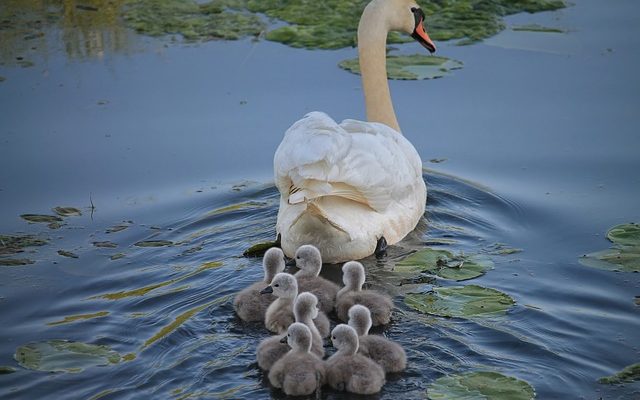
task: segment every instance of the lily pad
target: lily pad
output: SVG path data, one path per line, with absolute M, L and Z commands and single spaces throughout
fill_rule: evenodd
M 280 247 L 280 241 L 269 241 L 255 244 L 243 252 L 243 257 L 259 257 L 263 256 L 265 252 L 269 249 L 273 247 Z
M 76 208 L 72 207 L 56 207 L 52 209 L 56 214 L 62 217 L 77 216 L 81 216 L 82 214 L 80 210 Z
M 640 225 L 633 223 L 615 226 L 607 232 L 606 237 L 615 245 L 609 249 L 592 253 L 582 256 L 579 260 L 582 265 L 613 271 L 630 272 L 640 272 Z
M 534 390 L 527 382 L 495 372 L 485 371 L 478 371 L 446 376 L 439 378 L 428 386 L 427 394 L 429 399 L 466 400 L 476 399 L 493 400 L 529 400 L 535 398 L 535 394 Z
M 456 317 L 465 318 L 480 317 L 499 314 L 503 314 L 516 303 L 514 300 L 506 294 L 497 290 L 476 285 L 468 285 L 463 287 L 439 287 L 428 293 L 409 293 L 405 298 L 405 304 L 414 309 L 423 313 L 445 317 Z
M 3 266 L 21 266 L 33 264 L 36 262 L 34 261 L 29 259 L 23 258 L 19 259 L 7 258 L 0 258 L 0 265 Z
M 387 56 L 387 74 L 389 79 L 412 80 L 434 79 L 449 75 L 451 70 L 461 69 L 463 65 L 460 61 L 449 59 L 445 57 L 431 56 L 419 54 L 414 55 L 392 56 Z M 344 69 L 356 74 L 360 73 L 359 61 L 357 58 L 340 62 L 339 66 Z
M 15 359 L 22 367 L 34 370 L 52 372 L 63 372 L 78 373 L 89 367 L 116 364 L 120 362 L 121 358 L 119 354 L 106 346 L 89 344 L 64 340 L 51 340 L 44 342 L 35 342 L 29 343 L 18 348 L 14 356 Z
M 141 247 L 159 247 L 172 246 L 173 242 L 172 241 L 164 240 L 150 240 L 146 241 L 140 241 L 135 243 L 134 246 Z
M 92 242 L 93 246 L 100 248 L 114 248 L 118 247 L 118 245 L 110 241 L 96 241 Z
M 640 246 L 640 225 L 635 223 L 629 223 L 615 226 L 608 231 L 606 237 L 611 241 L 616 244 L 626 246 Z
M 58 216 L 51 215 L 33 214 L 23 214 L 19 216 L 27 221 L 35 223 L 52 223 L 64 221 Z
M 112 260 L 117 260 L 125 257 L 127 255 L 124 253 L 116 253 L 118 254 L 111 255 L 110 258 Z
M 129 224 L 122 223 L 109 228 L 106 231 L 106 233 L 116 233 L 126 229 L 129 227 Z
M 48 243 L 46 240 L 40 239 L 32 235 L 0 235 L 0 255 L 13 254 L 23 252 L 25 248 L 35 246 L 42 246 Z
M 456 257 L 450 251 L 427 248 L 413 254 L 399 262 L 394 266 L 394 271 L 402 273 L 422 273 L 424 272 L 444 278 L 459 281 L 472 279 L 482 275 L 488 270 L 493 267 L 493 262 L 488 259 L 476 256 L 462 256 Z
M 628 366 L 621 371 L 613 375 L 601 378 L 597 381 L 602 384 L 614 384 L 629 383 L 640 380 L 640 362 L 632 365 Z
M 78 258 L 80 257 L 76 254 L 72 252 L 63 250 L 58 250 L 57 253 L 62 256 L 70 258 Z

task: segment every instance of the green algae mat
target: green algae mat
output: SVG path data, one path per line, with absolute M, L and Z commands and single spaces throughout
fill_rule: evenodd
M 632 365 L 628 366 L 621 371 L 613 375 L 601 378 L 597 381 L 602 384 L 618 384 L 629 383 L 637 381 L 640 381 L 640 362 Z
M 579 260 L 582 265 L 606 270 L 622 272 L 640 272 L 640 225 L 636 223 L 629 223 L 615 226 L 608 230 L 606 235 L 607 239 L 613 243 L 612 247 L 606 250 L 599 251 L 582 256 Z
M 120 354 L 112 350 L 106 346 L 89 344 L 64 340 L 52 340 L 44 342 L 37 342 L 29 343 L 18 348 L 14 356 L 15 360 L 24 368 L 40 371 L 77 373 L 81 372 L 85 369 L 94 366 L 101 366 L 120 363 L 121 359 Z
M 515 304 L 515 301 L 508 295 L 497 290 L 476 285 L 469 285 L 461 287 L 436 287 L 431 292 L 425 293 L 411 293 L 407 294 L 404 300 L 405 304 L 411 308 L 422 313 L 444 317 L 475 318 L 503 314 Z
M 432 400 L 469 400 L 474 399 L 483 400 L 529 400 L 535 398 L 535 393 L 533 389 L 527 382 L 495 372 L 485 371 L 471 372 L 448 376 L 444 376 L 439 378 L 428 386 L 427 393 L 428 398 Z

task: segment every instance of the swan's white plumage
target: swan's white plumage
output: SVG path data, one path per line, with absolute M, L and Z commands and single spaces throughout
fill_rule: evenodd
M 311 112 L 288 129 L 275 154 L 274 165 L 276 184 L 281 194 L 281 200 L 276 229 L 281 236 L 283 251 L 290 257 L 300 245 L 311 243 L 320 248 L 324 262 L 339 262 L 366 257 L 374 252 L 378 238 L 384 236 L 389 244 L 396 243 L 413 229 L 424 212 L 426 200 L 426 189 L 422 176 L 422 163 L 416 150 L 402 134 L 381 123 L 346 120 L 339 124 L 324 113 Z

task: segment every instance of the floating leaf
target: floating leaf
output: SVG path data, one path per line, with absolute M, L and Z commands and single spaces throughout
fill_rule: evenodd
M 471 372 L 448 376 L 444 376 L 439 378 L 428 386 L 427 393 L 429 399 L 466 400 L 478 399 L 491 400 L 529 400 L 535 398 L 535 393 L 533 389 L 527 382 L 495 372 L 483 371 Z
M 63 320 L 56 321 L 47 323 L 47 325 L 52 326 L 65 324 L 82 320 L 86 320 L 90 319 L 104 317 L 110 313 L 106 311 L 102 311 L 96 313 L 86 314 L 82 314 L 70 316 L 66 316 Z
M 443 57 L 422 55 L 423 54 L 413 54 L 415 55 L 391 56 L 387 56 L 387 74 L 389 79 L 412 80 L 434 79 L 449 75 L 450 71 L 462 68 L 463 64 L 461 62 Z M 356 74 L 360 73 L 359 61 L 357 58 L 343 61 L 339 63 L 340 67 Z
M 426 272 L 447 279 L 459 281 L 471 279 L 482 275 L 488 270 L 492 268 L 493 264 L 491 260 L 477 256 L 462 256 L 456 257 L 450 251 L 427 248 L 415 253 L 397 263 L 394 268 L 394 271 L 402 273 L 421 273 Z
M 33 264 L 36 262 L 34 261 L 29 259 L 23 258 L 19 259 L 5 258 L 0 258 L 0 265 L 3 266 L 21 266 Z
M 607 238 L 614 243 L 625 246 L 640 246 L 640 225 L 635 223 L 626 224 L 618 225 L 610 229 L 607 233 Z
M 207 213 L 207 216 L 211 216 L 223 214 L 235 211 L 246 210 L 252 210 L 261 208 L 265 207 L 266 203 L 262 202 L 252 201 L 244 202 L 218 208 Z
M 27 221 L 35 223 L 51 223 L 63 221 L 59 216 L 50 215 L 32 214 L 23 214 L 19 216 Z
M 423 313 L 446 317 L 459 317 L 463 318 L 478 317 L 494 314 L 501 314 L 505 312 L 516 303 L 510 296 L 497 290 L 474 285 L 468 285 L 463 287 L 446 287 L 434 288 L 433 292 L 425 293 L 409 293 L 405 298 L 405 304 L 414 309 Z
M 62 217 L 77 216 L 81 216 L 82 214 L 80 210 L 76 208 L 72 207 L 56 207 L 52 209 L 55 213 Z
M 35 342 L 24 345 L 18 348 L 14 356 L 15 360 L 22 366 L 29 369 L 41 371 L 78 373 L 89 367 L 113 364 L 120 362 L 120 355 L 106 346 L 89 344 L 64 340 L 51 340 L 44 342 Z
M 0 235 L 0 255 L 9 254 L 13 254 L 23 252 L 26 247 L 38 246 L 42 246 L 47 244 L 47 240 L 39 239 L 32 235 Z
M 172 241 L 164 240 L 150 240 L 146 241 L 140 241 L 134 244 L 134 246 L 141 247 L 159 247 L 172 246 L 173 242 Z
M 129 226 L 130 225 L 122 223 L 124 224 L 119 224 L 109 228 L 106 231 L 106 233 L 116 233 L 126 229 L 129 227 Z
M 267 241 L 269 242 L 264 242 L 253 245 L 243 252 L 243 257 L 262 257 L 267 250 L 273 247 L 280 247 L 280 241 Z
M 100 248 L 114 248 L 118 247 L 118 245 L 110 241 L 96 241 L 92 242 L 93 246 Z
M 118 253 L 111 256 L 110 257 L 111 260 L 117 260 L 126 256 L 125 253 Z
M 621 371 L 613 375 L 601 378 L 597 381 L 602 384 L 612 384 L 629 383 L 640 380 L 640 363 L 635 363 L 637 364 L 630 365 L 626 367 Z
M 58 250 L 57 253 L 62 256 L 70 258 L 79 258 L 79 256 L 69 251 L 62 250 Z

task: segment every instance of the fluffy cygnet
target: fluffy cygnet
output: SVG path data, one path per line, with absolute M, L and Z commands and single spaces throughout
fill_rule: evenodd
M 384 325 L 389 323 L 392 309 L 393 309 L 393 303 L 390 297 L 384 294 L 371 290 L 362 290 L 362 286 L 365 281 L 365 271 L 363 265 L 356 261 L 351 261 L 344 264 L 342 268 L 343 274 L 343 283 L 346 285 L 337 293 L 336 309 L 336 313 L 339 319 L 346 322 L 348 321 L 348 311 L 354 304 L 361 304 L 367 307 L 370 311 L 373 326 Z
M 303 323 L 310 329 L 312 336 L 312 351 L 321 358 L 324 356 L 324 347 L 322 338 L 328 336 L 329 326 L 329 322 L 324 313 L 320 313 L 317 307 L 318 300 L 317 300 L 316 296 L 309 292 L 303 292 L 298 295 L 294 304 L 294 313 L 296 322 Z M 314 318 L 322 322 L 322 329 L 326 330 L 327 334 L 323 336 L 320 326 L 321 325 L 314 322 Z M 325 318 L 318 318 L 321 316 Z
M 320 308 L 323 312 L 328 313 L 332 311 L 335 303 L 336 295 L 339 289 L 339 286 L 328 280 L 319 276 L 322 266 L 322 260 L 320 251 L 315 247 L 311 245 L 303 245 L 297 249 L 295 256 L 287 265 L 294 265 L 300 269 L 295 275 L 298 282 L 299 290 L 313 293 L 319 299 Z
M 260 295 L 260 291 L 270 284 L 274 276 L 278 273 L 284 271 L 285 265 L 284 254 L 280 248 L 270 248 L 265 254 L 263 258 L 264 280 L 253 284 L 239 292 L 236 296 L 233 303 L 235 311 L 240 318 L 245 321 L 263 321 L 268 307 L 276 298 L 273 294 Z
M 319 321 L 327 326 L 323 328 L 329 331 L 329 321 L 324 313 L 319 313 L 317 306 L 317 298 L 312 294 L 308 292 L 304 292 L 297 296 L 294 302 L 293 310 L 296 322 L 305 324 L 310 330 L 312 337 L 312 344 L 311 351 L 321 359 L 324 355 L 324 348 L 321 334 L 316 326 Z M 280 340 L 286 336 L 277 335 L 264 339 L 258 346 L 256 352 L 259 367 L 265 370 L 270 370 L 275 363 L 290 350 L 289 346 Z
M 338 351 L 326 361 L 327 379 L 330 386 L 337 390 L 345 390 L 349 392 L 360 394 L 373 394 L 380 391 L 385 382 L 385 374 L 381 366 L 370 359 L 362 355 L 357 353 L 359 345 L 358 336 L 355 330 L 351 327 L 345 324 L 341 324 L 332 330 L 331 340 Z
M 368 332 L 372 324 L 370 311 L 365 306 L 357 304 L 351 307 L 348 312 L 349 320 L 349 326 L 353 327 L 359 337 L 359 346 L 358 353 L 370 358 L 382 367 L 386 373 L 394 373 L 402 371 L 406 368 L 406 355 L 404 349 L 398 344 L 380 335 L 369 335 Z
M 278 273 L 273 279 L 271 285 L 261 291 L 261 293 L 273 293 L 278 298 L 271 303 L 266 312 L 265 319 L 265 325 L 268 330 L 277 333 L 284 333 L 294 321 L 294 314 L 293 309 L 294 301 L 298 294 L 298 287 L 296 278 L 292 275 L 285 273 Z M 328 319 L 324 313 L 320 313 L 314 320 L 316 325 L 320 325 L 324 328 L 328 323 Z
M 287 342 L 292 349 L 279 360 L 275 364 L 269 373 L 269 379 L 272 385 L 283 390 L 288 395 L 294 396 L 309 395 L 324 384 L 325 378 L 325 366 L 321 359 L 314 354 L 310 352 L 312 344 L 312 336 L 311 332 L 307 326 L 301 323 L 293 323 L 288 329 L 287 336 L 282 340 Z

